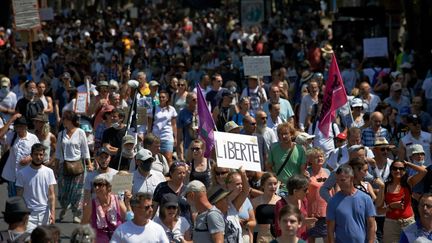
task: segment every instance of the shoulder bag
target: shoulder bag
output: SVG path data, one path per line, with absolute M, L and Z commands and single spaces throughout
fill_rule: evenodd
M 82 159 L 81 159 L 74 161 L 66 161 L 64 155 L 64 150 L 63 145 L 61 146 L 63 158 L 63 174 L 66 176 L 75 176 L 80 175 L 84 173 L 84 167 Z M 63 129 L 61 140 L 65 134 L 64 135 L 64 130 Z

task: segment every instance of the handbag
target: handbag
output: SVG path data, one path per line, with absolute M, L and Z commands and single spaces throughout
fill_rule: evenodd
M 15 141 L 17 137 L 17 133 L 15 131 L 14 133 L 10 147 L 4 152 L 0 159 L 0 175 L 3 173 L 3 170 L 5 166 L 9 156 L 11 147 L 13 146 Z M 4 182 L 6 182 L 7 181 L 0 176 L 0 185 L 1 184 Z
M 75 176 L 80 175 L 84 173 L 84 166 L 82 160 L 82 159 L 74 161 L 66 161 L 64 158 L 64 151 L 63 146 L 61 146 L 63 158 L 63 174 L 66 176 Z M 64 133 L 64 129 L 63 132 L 62 137 L 63 139 Z

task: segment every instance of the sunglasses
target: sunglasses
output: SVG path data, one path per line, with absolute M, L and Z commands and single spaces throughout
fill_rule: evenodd
M 224 172 L 215 172 L 216 176 L 219 176 L 224 175 L 229 173 L 226 171 L 222 171 Z
M 252 126 L 255 126 L 257 124 L 255 123 L 248 123 Z
M 167 206 L 166 209 L 173 210 L 177 209 L 177 207 L 175 206 Z
M 404 167 L 392 167 L 391 170 L 394 171 L 404 171 L 407 169 Z
M 148 209 L 153 208 L 153 204 L 149 205 L 142 207 L 146 210 L 150 210 Z
M 178 84 L 178 86 L 185 86 L 185 84 Z
M 96 187 L 102 187 L 107 185 L 104 183 L 94 183 L 93 186 Z
M 325 182 L 327 178 L 321 177 L 322 178 L 317 178 L 317 182 Z
M 268 118 L 266 117 L 262 117 L 259 119 L 265 120 Z
M 199 150 L 202 148 L 195 147 L 190 149 L 194 152 L 200 151 Z
M 387 148 L 381 148 L 380 151 L 385 152 L 385 151 L 389 151 L 391 149 Z

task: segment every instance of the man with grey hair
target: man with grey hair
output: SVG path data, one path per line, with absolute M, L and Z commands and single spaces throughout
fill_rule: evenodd
M 130 200 L 130 205 L 134 214 L 134 218 L 130 221 L 127 221 L 118 227 L 113 234 L 110 243 L 116 243 L 120 242 L 124 243 L 149 242 L 168 243 L 169 241 L 166 234 L 164 229 L 160 225 L 156 223 L 151 220 L 153 214 L 152 195 L 148 193 L 143 193 L 139 192 L 134 195 Z
M 370 196 L 363 192 L 358 190 L 354 186 L 354 171 L 347 163 L 339 167 L 336 171 L 336 180 L 341 190 L 334 195 L 330 200 L 327 207 L 327 222 L 328 242 L 332 243 L 335 242 L 374 243 L 376 236 L 376 224 L 375 219 L 376 213 L 374 204 Z
M 185 190 L 183 193 L 188 202 L 191 206 L 191 208 L 198 212 L 195 222 L 193 234 L 193 242 L 206 242 L 223 243 L 224 241 L 225 224 L 224 217 L 221 211 L 211 204 L 207 196 L 207 192 L 205 185 L 201 182 L 197 180 L 193 180 L 187 185 Z

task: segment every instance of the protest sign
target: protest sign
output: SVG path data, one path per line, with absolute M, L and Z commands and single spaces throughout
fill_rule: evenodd
M 254 75 L 259 76 L 271 76 L 271 71 L 270 56 L 244 56 L 243 58 L 244 74 L 246 76 L 250 76 Z
M 36 0 L 16 0 L 12 1 L 13 5 L 14 17 L 15 29 L 18 30 L 29 30 L 35 28 L 39 28 L 40 26 L 40 21 L 38 5 L 38 1 Z
M 120 173 L 115 175 L 114 174 L 112 181 L 111 180 L 112 189 L 111 191 L 116 194 L 120 192 L 125 192 L 123 191 L 127 190 L 131 191 L 132 187 L 133 174 L 129 173 Z
M 40 20 L 45 21 L 49 21 L 54 20 L 54 13 L 53 8 L 49 7 L 47 8 L 40 8 L 39 11 L 40 16 Z
M 363 44 L 364 56 L 365 58 L 370 57 L 387 57 L 388 55 L 388 42 L 387 37 L 382 37 L 380 38 L 367 38 L 363 39 Z
M 264 1 L 262 0 L 242 0 L 241 3 L 241 24 L 243 28 L 247 28 L 256 25 L 260 25 L 264 20 L 265 15 L 264 10 L 265 10 Z
M 76 103 L 75 102 L 74 112 L 77 113 L 81 114 L 83 113 L 87 113 L 88 101 L 88 94 L 83 92 L 77 94 Z
M 238 169 L 241 165 L 245 170 L 256 171 L 261 171 L 260 154 L 257 137 L 253 136 L 220 132 L 214 132 L 215 139 L 216 153 L 217 163 L 218 167 L 231 168 Z

